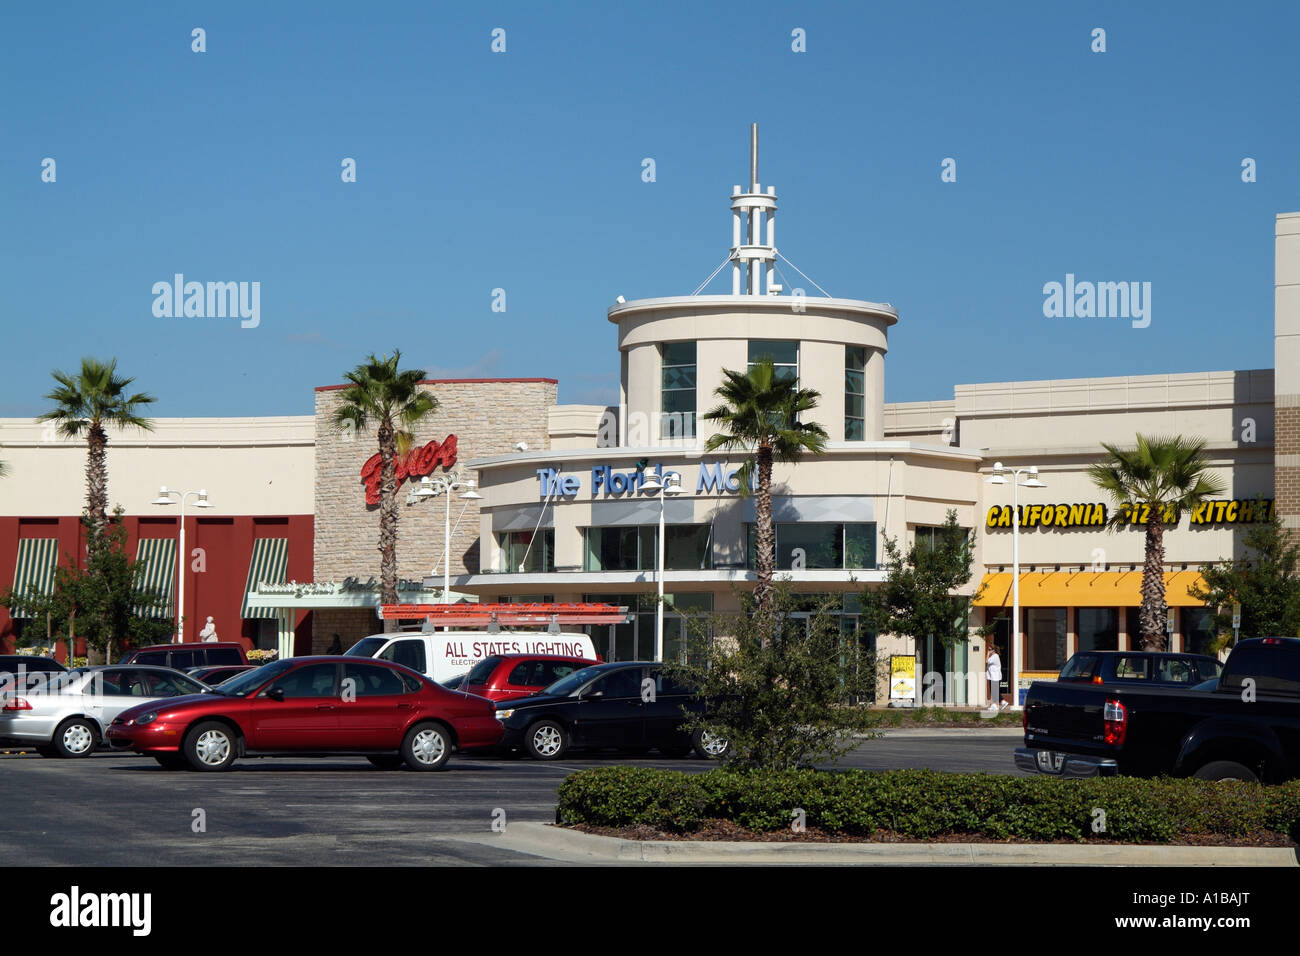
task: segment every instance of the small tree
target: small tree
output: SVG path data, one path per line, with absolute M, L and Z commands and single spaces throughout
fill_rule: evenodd
M 341 429 L 363 430 L 372 426 L 376 428 L 379 453 L 381 457 L 379 550 L 380 554 L 381 604 L 397 604 L 397 559 L 398 515 L 396 465 L 399 455 L 407 453 L 413 441 L 412 430 L 438 408 L 439 404 L 432 394 L 419 388 L 425 373 L 423 369 L 399 370 L 401 352 L 395 348 L 392 355 L 379 358 L 372 354 L 364 362 L 345 374 L 349 383 L 340 393 L 341 401 L 333 416 L 333 423 Z M 395 631 L 399 623 L 390 618 L 384 622 L 385 631 Z
M 1139 614 L 1140 644 L 1144 651 L 1166 650 L 1163 521 L 1166 510 L 1176 514 L 1185 509 L 1194 507 L 1224 490 L 1224 482 L 1208 472 L 1210 464 L 1203 441 L 1179 437 L 1153 438 L 1139 434 L 1132 449 L 1101 443 L 1108 455 L 1103 461 L 1089 467 L 1088 474 L 1097 487 L 1109 493 L 1117 507 L 1109 523 L 1110 530 L 1127 525 L 1133 516 L 1124 507 L 1146 506 L 1144 567 L 1141 588 L 1142 602 Z
M 807 600 L 791 594 L 786 583 L 777 583 L 770 595 L 770 614 L 765 625 L 752 594 L 741 594 L 742 613 L 733 617 L 713 618 L 714 637 L 694 618 L 689 629 L 689 664 L 667 665 L 666 669 L 694 688 L 711 705 L 704 716 L 687 716 L 686 727 L 718 734 L 731 742 L 728 765 L 743 769 L 788 769 L 824 760 L 834 760 L 857 745 L 853 735 L 869 731 L 875 720 L 868 708 L 849 705 L 849 701 L 871 695 L 876 665 L 873 656 L 862 653 L 853 636 L 841 633 L 832 598 L 820 599 L 808 618 L 791 616 L 807 607 Z
M 975 540 L 974 533 L 958 526 L 956 510 L 948 510 L 944 524 L 935 535 L 933 545 L 913 543 L 904 556 L 896 539 L 884 538 L 886 579 L 878 589 L 867 589 L 862 596 L 863 621 L 878 632 L 904 635 L 919 641 L 933 636 L 947 649 L 967 641 L 971 633 L 968 623 L 970 607 L 982 591 L 982 587 L 969 597 L 952 593 L 971 580 Z M 993 624 L 987 624 L 976 630 L 981 637 L 991 632 Z
M 1216 652 L 1228 646 L 1232 637 L 1232 604 L 1241 603 L 1241 637 L 1300 636 L 1300 546 L 1286 531 L 1280 518 L 1274 513 L 1267 522 L 1250 525 L 1243 535 L 1243 543 L 1248 553 L 1242 559 L 1226 559 L 1203 568 L 1200 573 L 1205 585 L 1189 587 L 1189 593 L 1213 609 L 1212 618 L 1217 638 L 1213 646 Z
M 61 436 L 68 438 L 84 437 L 87 443 L 86 484 L 87 489 L 86 510 L 93 527 L 102 532 L 107 522 L 108 488 L 107 460 L 108 426 L 131 427 L 147 431 L 152 430 L 154 424 L 141 413 L 157 399 L 145 393 L 127 393 L 134 379 L 119 377 L 115 358 L 106 362 L 85 356 L 76 374 L 55 370 L 52 375 L 58 385 L 44 397 L 56 403 L 55 408 L 39 416 L 36 421 L 52 422 Z M 105 539 L 101 535 L 95 541 L 96 546 Z
M 717 423 L 721 430 L 705 442 L 707 452 L 722 450 L 743 452 L 746 457 L 738 474 L 742 495 L 756 494 L 755 544 L 756 585 L 754 591 L 760 616 L 768 611 L 775 566 L 775 534 L 771 508 L 771 483 L 774 462 L 795 463 L 805 454 L 823 455 L 828 434 L 818 423 L 802 420 L 816 408 L 820 395 L 816 390 L 799 388 L 796 380 L 778 376 L 771 357 L 756 362 L 746 373 L 723 369 L 724 383 L 713 393 L 723 403 L 701 416 L 703 420 Z

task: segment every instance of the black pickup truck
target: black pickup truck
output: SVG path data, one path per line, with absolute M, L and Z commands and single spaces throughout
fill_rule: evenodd
M 1241 641 L 1227 659 L 1217 685 L 1211 692 L 1115 683 L 1036 682 L 1030 687 L 1023 714 L 1024 746 L 1015 750 L 1015 766 L 1024 770 L 1070 777 L 1123 774 L 1137 776 L 1170 775 L 1203 779 L 1278 782 L 1300 776 L 1300 639 L 1267 637 Z

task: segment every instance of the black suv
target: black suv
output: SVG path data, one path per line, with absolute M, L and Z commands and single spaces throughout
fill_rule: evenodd
M 1216 658 L 1205 655 L 1168 652 L 1121 651 L 1082 651 L 1072 655 L 1060 672 L 1057 680 L 1065 682 L 1103 684 L 1120 683 L 1131 683 L 1143 686 L 1167 686 L 1188 688 L 1206 681 L 1217 680 L 1222 670 L 1222 665 Z

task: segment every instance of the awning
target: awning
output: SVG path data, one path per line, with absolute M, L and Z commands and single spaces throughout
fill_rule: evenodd
M 172 538 L 141 538 L 138 542 L 136 560 L 138 567 L 137 589 L 154 591 L 161 598 L 161 604 L 150 607 L 138 605 L 134 608 L 135 615 L 156 618 L 169 618 L 174 616 L 174 587 L 176 575 L 176 540 Z
M 19 540 L 16 566 L 12 589 L 16 597 L 22 598 L 33 592 L 46 596 L 52 595 L 58 556 L 58 538 L 24 538 Z M 29 618 L 33 616 L 30 608 L 15 606 L 10 612 L 12 618 Z
M 1099 572 L 1058 571 L 1046 572 L 1020 572 L 1020 606 L 1025 607 L 1137 607 L 1142 603 L 1141 591 L 1142 570 Z M 1204 584 L 1198 571 L 1179 571 L 1163 573 L 1167 605 L 1175 607 L 1204 607 L 1204 602 L 1191 596 L 1187 591 L 1191 586 Z M 984 592 L 974 605 L 985 607 L 1012 607 L 1012 573 L 993 573 L 983 575 Z
M 287 572 L 288 538 L 259 538 L 255 539 L 246 586 L 244 590 L 245 596 L 241 611 L 241 618 L 256 618 L 275 619 L 277 613 L 271 608 L 249 607 L 248 595 L 256 590 L 259 583 L 276 584 L 288 583 Z

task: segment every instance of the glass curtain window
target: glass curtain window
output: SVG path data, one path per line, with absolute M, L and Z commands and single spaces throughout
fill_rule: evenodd
M 916 526 L 915 531 L 915 543 L 918 548 L 933 551 L 937 543 L 942 540 L 943 526 Z M 958 527 L 959 532 L 963 535 L 969 535 L 971 529 Z
M 866 347 L 846 346 L 845 375 L 845 401 L 844 436 L 846 441 L 865 441 L 865 379 Z
M 589 571 L 650 570 L 658 568 L 657 526 L 632 527 L 603 527 L 587 528 L 585 534 L 586 542 L 584 568 Z M 710 525 L 668 525 L 665 534 L 665 568 L 669 570 L 698 570 L 711 568 Z
M 867 569 L 876 567 L 876 526 L 874 522 L 847 524 L 813 523 L 779 523 L 775 526 L 776 542 L 776 567 L 780 570 L 792 570 L 797 559 L 801 568 L 809 569 Z M 756 540 L 756 526 L 751 523 L 746 525 L 748 562 L 749 569 L 755 568 Z
M 1077 651 L 1118 651 L 1118 611 L 1114 608 L 1096 608 L 1082 607 L 1077 609 Z
M 554 571 L 554 529 L 543 529 L 536 532 L 527 531 L 506 533 L 502 537 L 502 551 L 505 564 L 503 570 L 507 573 L 540 573 Z
M 775 379 L 780 380 L 789 380 L 797 383 L 799 374 L 799 341 L 765 340 L 756 340 L 748 342 L 748 367 L 752 367 L 765 358 L 771 359 L 775 367 Z
M 1025 608 L 1025 629 L 1022 635 L 1024 643 L 1024 669 L 1030 671 L 1059 671 L 1065 662 L 1067 608 Z
M 1186 652 L 1200 654 L 1212 654 L 1211 645 L 1216 638 L 1212 610 L 1204 607 L 1183 608 L 1182 615 L 1183 647 Z M 1135 646 L 1131 635 L 1130 646 Z
M 696 343 L 692 342 L 664 343 L 661 348 L 662 364 L 660 438 L 695 438 L 696 396 Z

